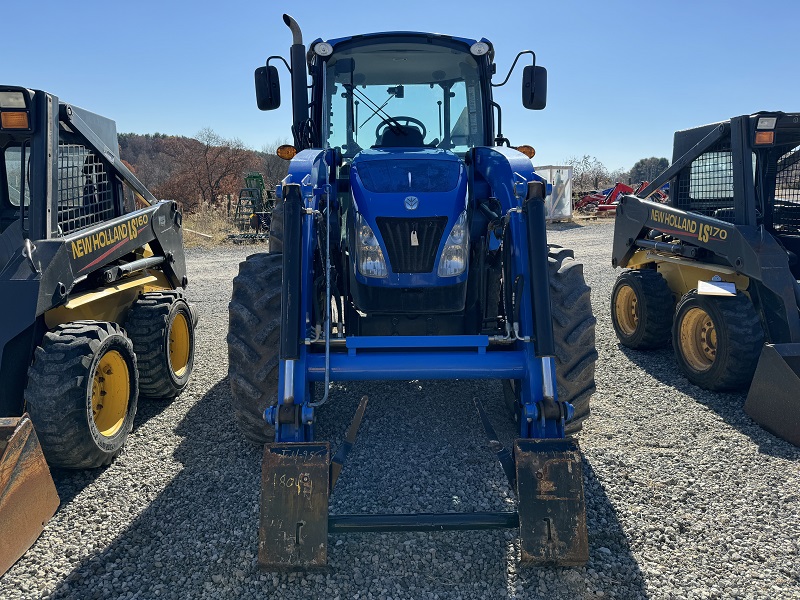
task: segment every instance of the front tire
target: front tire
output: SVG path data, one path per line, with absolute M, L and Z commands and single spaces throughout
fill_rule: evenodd
M 133 343 L 139 367 L 139 376 L 140 395 L 145 398 L 172 399 L 179 395 L 187 385 L 193 368 L 195 344 L 193 318 L 192 312 L 181 291 L 173 290 L 146 293 L 139 296 L 130 309 L 125 328 Z
M 731 390 L 745 387 L 751 382 L 764 341 L 764 333 L 754 306 L 748 297 L 740 292 L 734 297 L 700 296 L 695 289 L 684 296 L 677 305 L 672 333 L 673 346 L 678 364 L 689 381 L 702 388 L 713 391 Z
M 33 363 L 29 370 L 25 394 L 26 408 L 30 415 L 47 460 L 53 466 L 74 469 L 93 468 L 110 464 L 121 451 L 132 428 L 137 406 L 138 392 L 137 363 L 132 344 L 118 324 L 90 321 L 81 321 L 61 325 L 45 335 L 41 345 L 36 349 Z
M 611 314 L 613 327 L 618 338 L 624 346 L 639 350 L 659 348 L 669 343 L 672 324 L 673 306 L 672 293 L 667 283 L 659 272 L 651 269 L 635 269 L 622 272 L 617 279 L 612 292 L 611 301 Z
M 582 264 L 574 260 L 574 252 L 569 249 L 551 246 L 548 257 L 551 305 L 556 356 L 556 378 L 558 399 L 572 404 L 574 408 L 574 417 L 565 427 L 567 434 L 574 434 L 581 430 L 583 421 L 590 415 L 590 399 L 595 390 L 595 365 L 598 357 L 595 344 L 595 328 L 596 320 L 592 312 L 589 286 L 585 283 Z M 505 401 L 516 416 L 519 397 L 516 380 L 505 380 L 503 387 Z
M 253 254 L 240 264 L 239 273 L 233 282 L 233 293 L 229 308 L 229 332 L 227 337 L 229 361 L 229 378 L 231 387 L 233 416 L 236 423 L 247 439 L 260 445 L 274 440 L 275 430 L 264 421 L 264 409 L 277 403 L 277 395 L 280 335 L 282 267 L 282 254 Z
M 551 246 L 548 258 L 551 304 L 556 354 L 556 379 L 559 400 L 571 403 L 574 408 L 574 417 L 566 426 L 566 433 L 571 434 L 580 431 L 584 420 L 590 415 L 590 399 L 595 390 L 595 366 L 598 356 L 595 343 L 595 328 L 596 320 L 592 312 L 589 287 L 585 282 L 582 263 L 575 261 L 573 250 Z

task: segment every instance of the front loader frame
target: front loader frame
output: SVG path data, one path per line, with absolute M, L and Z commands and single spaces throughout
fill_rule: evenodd
M 468 159 L 476 175 L 485 178 L 506 213 L 511 244 L 511 277 L 525 285 L 519 299 L 519 329 L 502 336 L 476 335 L 425 336 L 357 336 L 312 338 L 314 259 L 318 249 L 317 222 L 324 218 L 335 181 L 329 167 L 334 158 L 331 152 L 307 149 L 296 156 L 277 193 L 284 206 L 284 244 L 280 358 L 277 406 L 266 408 L 265 419 L 276 428 L 275 443 L 266 445 L 263 464 L 259 562 L 266 569 L 319 567 L 325 565 L 327 533 L 349 531 L 415 531 L 520 528 L 523 563 L 578 565 L 588 560 L 581 455 L 576 441 L 565 438 L 564 425 L 572 417 L 572 405 L 557 400 L 549 286 L 531 282 L 549 281 L 544 213 L 544 183 L 523 155 L 508 148 L 475 148 Z M 521 439 L 516 442 L 513 455 L 492 441 L 512 489 L 519 493 L 518 512 L 393 515 L 328 515 L 328 496 L 335 482 L 329 445 L 314 441 L 315 406 L 311 402 L 310 385 L 316 381 L 401 380 L 410 379 L 513 379 L 520 382 L 519 423 Z M 487 418 L 483 420 L 490 438 L 496 439 Z

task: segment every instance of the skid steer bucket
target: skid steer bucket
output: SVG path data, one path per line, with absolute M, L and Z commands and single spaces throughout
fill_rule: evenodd
M 47 522 L 54 514 L 60 501 L 41 448 L 27 412 L 22 417 L 10 418 L 0 418 L 0 539 L 0 575 L 6 572 L 38 538 Z
M 797 446 L 800 446 L 800 343 L 789 343 L 785 344 L 767 344 L 762 351 L 745 404 L 745 411 L 751 418 L 765 429 Z

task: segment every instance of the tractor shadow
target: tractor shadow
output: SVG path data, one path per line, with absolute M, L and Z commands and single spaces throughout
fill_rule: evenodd
M 62 506 L 71 501 L 106 471 L 107 467 L 85 470 L 75 470 L 50 467 L 51 474 L 56 486 Z M 151 419 L 158 416 L 171 404 L 167 401 L 149 400 L 143 400 L 139 399 L 136 416 L 134 420 L 133 434 Z
M 182 438 L 172 457 L 180 466 L 179 472 L 106 548 L 87 557 L 54 589 L 51 598 L 123 597 L 130 592 L 141 598 L 230 597 L 354 597 L 356 593 L 386 589 L 395 597 L 420 597 L 431 588 L 441 597 L 543 598 L 557 596 L 589 597 L 601 591 L 608 597 L 647 598 L 645 583 L 615 509 L 589 461 L 584 462 L 591 561 L 582 568 L 524 568 L 518 566 L 519 546 L 515 531 L 330 535 L 328 549 L 329 569 L 320 573 L 262 573 L 257 566 L 257 537 L 262 449 L 245 442 L 229 417 L 229 384 L 225 377 L 196 402 L 177 425 L 175 433 Z M 508 508 L 507 483 L 487 445 L 480 423 L 470 399 L 479 393 L 501 437 L 514 436 L 514 426 L 498 394 L 499 382 L 399 382 L 390 384 L 358 384 L 337 386 L 330 403 L 321 409 L 318 439 L 330 439 L 335 450 L 363 393 L 372 394 L 362 432 L 331 500 L 331 512 L 372 512 L 384 502 L 402 512 L 405 490 L 388 489 L 398 485 L 389 461 L 396 466 L 397 454 L 431 472 L 429 481 L 440 482 L 431 493 L 446 504 L 472 480 L 480 503 L 484 489 L 493 492 L 489 510 Z M 397 418 L 410 412 L 398 402 L 431 397 L 447 398 L 449 410 L 437 403 L 415 403 L 411 423 L 400 423 Z M 472 443 L 452 448 L 457 430 L 472 429 Z M 434 413 L 441 420 L 423 436 L 412 431 L 430 420 Z M 374 441 L 388 449 L 387 456 L 375 455 Z M 443 510 L 434 498 L 427 510 Z M 462 510 L 481 510 L 480 506 L 461 505 Z M 397 505 L 386 497 L 396 493 Z M 449 459 L 439 468 L 439 456 Z M 440 448 L 436 457 L 429 450 Z
M 675 359 L 671 345 L 661 349 L 646 351 L 633 350 L 617 343 L 617 348 L 634 364 L 661 383 L 671 387 L 691 401 L 696 402 L 710 409 L 729 425 L 746 436 L 758 446 L 760 452 L 775 457 L 796 461 L 800 460 L 800 449 L 766 431 L 750 418 L 744 410 L 744 405 L 747 395 L 747 391 L 725 392 L 714 392 L 703 389 L 689 382 L 680 371 Z

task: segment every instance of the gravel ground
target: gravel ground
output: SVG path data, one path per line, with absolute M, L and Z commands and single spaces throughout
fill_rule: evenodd
M 598 369 L 592 416 L 579 438 L 587 459 L 585 475 L 591 559 L 585 568 L 518 568 L 518 543 L 513 532 L 478 532 L 329 536 L 329 571 L 307 574 L 260 573 L 256 564 L 260 450 L 245 443 L 230 421 L 225 338 L 231 282 L 239 263 L 254 247 L 231 247 L 189 251 L 190 297 L 201 311 L 195 372 L 187 391 L 171 405 L 141 403 L 135 429 L 123 455 L 111 467 L 91 472 L 53 472 L 63 504 L 33 548 L 0 581 L 0 598 L 427 598 L 800 598 L 800 450 L 762 431 L 742 412 L 743 394 L 713 394 L 693 386 L 680 377 L 669 349 L 648 353 L 620 350 L 611 326 L 607 303 L 616 273 L 610 268 L 611 222 L 551 226 L 550 241 L 575 248 L 585 267 L 597 321 Z M 514 501 L 490 450 L 470 398 L 483 397 L 499 434 L 507 440 L 513 435 L 513 423 L 504 411 L 498 382 L 410 382 L 338 385 L 320 415 L 319 437 L 338 444 L 363 393 L 371 399 L 358 441 L 331 500 L 331 512 L 475 510 L 507 509 Z

